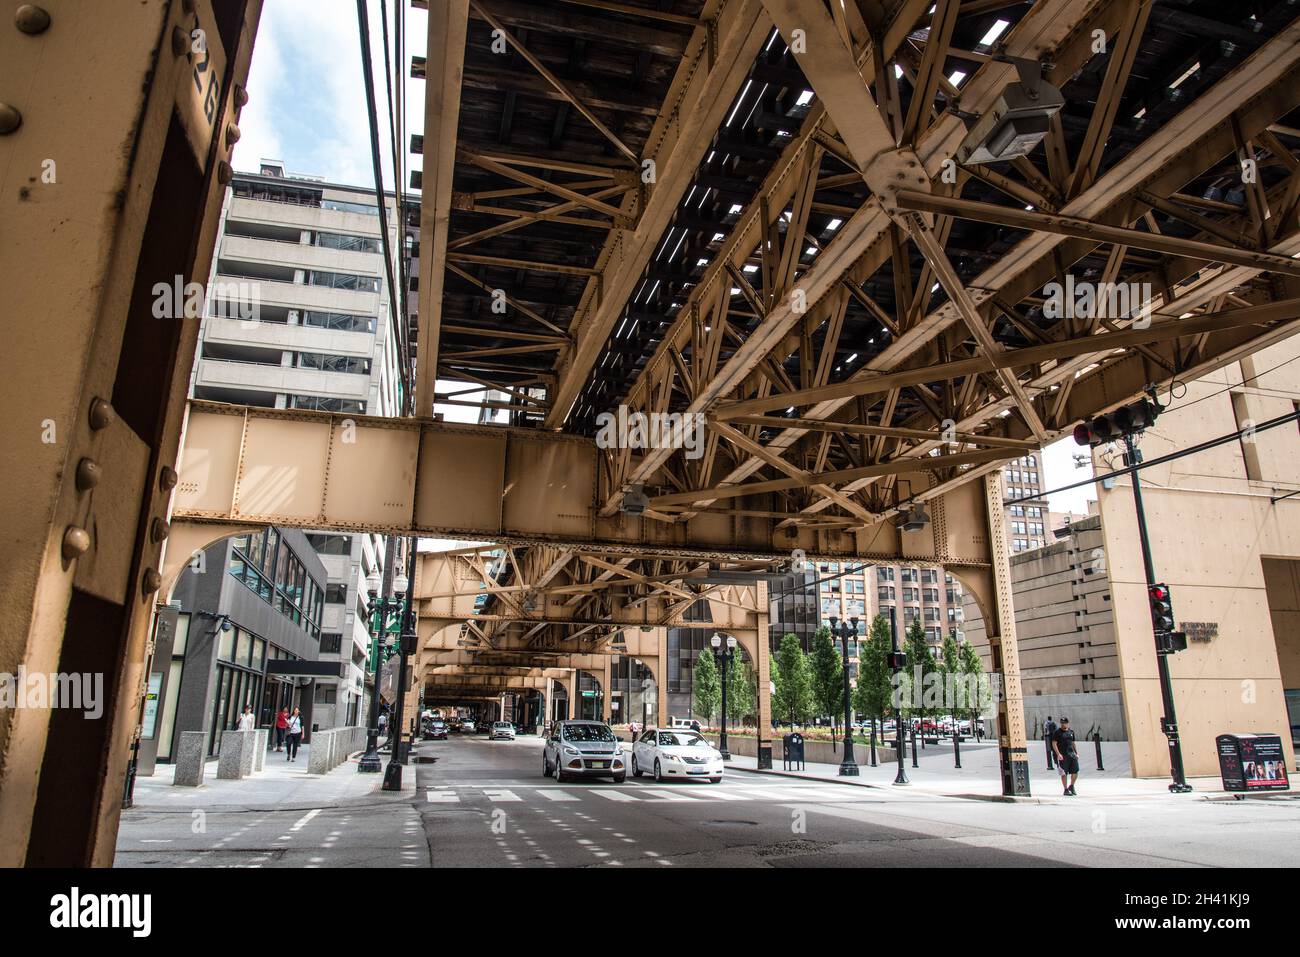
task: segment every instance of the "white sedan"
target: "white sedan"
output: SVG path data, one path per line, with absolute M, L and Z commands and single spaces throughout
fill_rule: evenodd
M 651 772 L 656 780 L 661 782 L 673 777 L 688 778 L 705 777 L 715 784 L 722 780 L 723 762 L 720 752 L 694 731 L 682 729 L 649 729 L 638 738 L 633 748 L 631 767 L 633 775 L 638 777 Z

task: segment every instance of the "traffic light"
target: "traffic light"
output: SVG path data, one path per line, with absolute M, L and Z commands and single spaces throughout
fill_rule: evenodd
M 889 652 L 887 655 L 887 665 L 892 670 L 899 670 L 907 668 L 907 653 L 900 651 L 896 652 Z
M 1153 627 L 1157 633 L 1173 631 L 1174 626 L 1174 618 L 1172 613 L 1171 594 L 1167 584 L 1155 584 L 1148 587 L 1148 591 Z
M 1096 446 L 1114 441 L 1128 434 L 1144 430 L 1152 425 L 1160 411 L 1160 407 L 1151 400 L 1143 399 L 1075 426 L 1073 434 L 1074 439 L 1078 445 Z
M 1151 615 L 1158 654 L 1171 654 L 1187 649 L 1187 640 L 1185 633 L 1174 630 L 1175 622 L 1172 610 L 1171 593 L 1169 587 L 1162 583 L 1150 585 L 1148 590 Z

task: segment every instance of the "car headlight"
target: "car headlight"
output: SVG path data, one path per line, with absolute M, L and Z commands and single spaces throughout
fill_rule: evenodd
M 581 753 L 578 749 L 567 746 L 564 746 L 563 751 L 567 754 L 574 755 L 578 755 Z

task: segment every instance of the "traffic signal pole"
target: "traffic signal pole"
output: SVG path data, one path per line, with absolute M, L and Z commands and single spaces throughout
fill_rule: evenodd
M 1192 791 L 1185 778 L 1175 707 L 1167 654 L 1161 649 L 1157 638 L 1156 659 L 1164 713 L 1161 724 L 1168 741 L 1172 782 L 1169 786 L 1170 792 L 1183 793 Z M 1141 489 L 1140 470 L 1134 470 L 1131 475 L 1138 528 L 1148 594 L 1156 582 L 1154 566 L 1151 552 Z M 1141 460 L 1131 434 L 1126 433 L 1124 438 L 1128 466 L 1137 466 Z

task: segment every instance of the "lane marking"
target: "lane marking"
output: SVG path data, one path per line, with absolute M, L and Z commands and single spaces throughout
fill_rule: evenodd
M 598 790 L 593 792 L 606 799 L 618 802 L 636 802 L 640 799 L 624 792 L 616 790 Z
M 426 793 L 427 801 L 431 803 L 457 803 L 461 801 L 459 795 L 451 791 L 430 791 Z
M 323 808 L 317 808 L 309 812 L 291 826 L 290 831 L 294 832 L 299 830 L 322 812 Z
M 551 801 L 578 801 L 579 798 L 562 790 L 546 789 L 538 789 L 536 793 Z
M 518 802 L 522 800 L 519 796 L 509 789 L 484 789 L 483 794 L 494 802 Z

